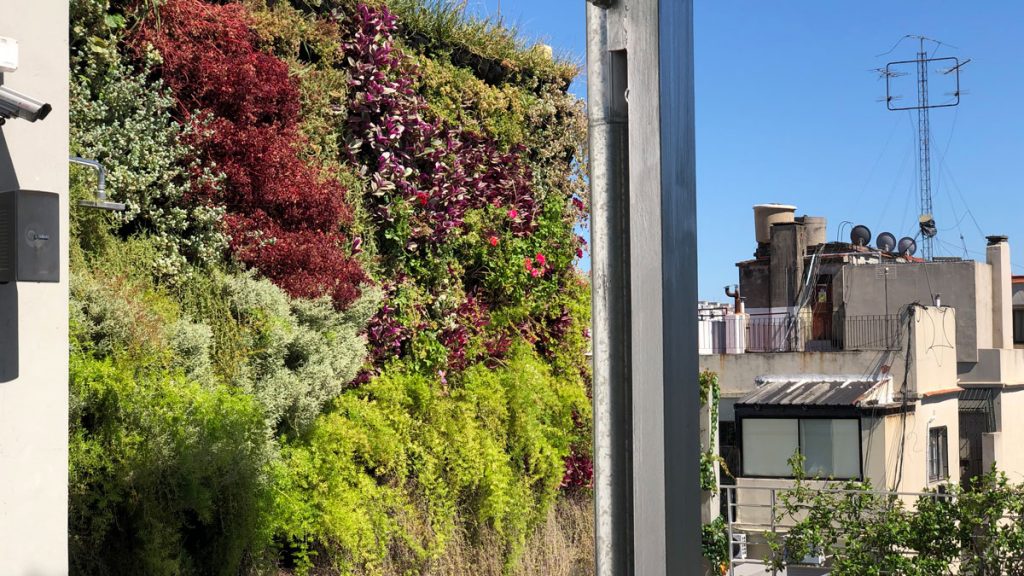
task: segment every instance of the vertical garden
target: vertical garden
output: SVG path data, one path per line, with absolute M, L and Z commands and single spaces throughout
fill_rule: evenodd
M 587 205 L 582 169 L 585 122 L 581 102 L 566 91 L 579 70 L 497 24 L 473 21 L 448 3 L 406 0 L 71 0 L 71 153 L 103 162 L 111 195 L 129 206 L 119 214 L 72 206 L 71 286 L 70 555 L 75 574 L 513 574 L 544 564 L 540 547 L 577 548 L 582 535 L 557 526 L 583 508 L 590 479 L 589 284 L 574 264 L 586 248 L 577 232 Z M 73 201 L 95 193 L 95 174 L 72 169 Z

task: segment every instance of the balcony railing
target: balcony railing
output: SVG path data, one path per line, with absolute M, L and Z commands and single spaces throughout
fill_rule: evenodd
M 898 315 L 848 316 L 836 313 L 828 314 L 818 314 L 807 312 L 798 314 L 762 316 L 753 316 L 747 319 L 746 336 L 746 352 L 777 352 L 863 350 L 890 350 L 899 349 L 901 344 L 902 326 Z
M 974 511 L 969 503 L 962 509 L 967 515 L 959 516 L 949 509 L 955 508 L 960 497 L 955 493 L 935 492 L 878 491 L 836 488 L 835 485 L 816 487 L 804 485 L 799 497 L 796 487 L 740 486 L 721 486 L 720 493 L 726 540 L 729 544 L 726 559 L 726 574 L 733 576 L 773 575 L 786 573 L 773 570 L 770 560 L 774 554 L 768 542 L 781 542 L 785 551 L 785 543 L 795 525 L 807 518 L 809 501 L 788 508 L 785 504 L 787 497 L 802 500 L 813 499 L 814 494 L 829 495 L 836 500 L 854 504 L 846 510 L 846 518 L 855 529 L 871 523 L 880 523 L 881 514 L 899 508 L 907 516 L 925 500 L 943 502 L 948 507 L 945 522 L 961 523 L 972 513 L 970 530 L 963 533 L 945 533 L 945 545 L 960 546 L 958 558 L 949 564 L 959 565 L 960 571 L 944 571 L 935 573 L 971 576 L 1005 576 L 1019 574 L 1024 560 L 1018 552 L 1021 548 L 1020 541 L 1006 538 L 1019 538 L 1021 517 L 1015 509 L 994 506 L 981 512 Z M 801 558 L 792 557 L 786 564 L 791 571 L 801 570 L 799 574 L 828 574 L 833 560 L 824 550 L 844 555 L 846 548 L 842 531 L 837 530 L 839 541 L 820 541 L 820 552 Z M 902 556 L 909 559 L 921 553 L 891 540 L 886 546 L 873 551 L 876 558 Z M 979 565 L 998 565 L 995 569 L 965 570 Z M 906 572 L 881 570 L 879 574 L 895 576 Z M 887 534 L 886 538 L 901 538 L 898 534 Z M 863 554 L 864 546 L 857 546 L 857 552 Z

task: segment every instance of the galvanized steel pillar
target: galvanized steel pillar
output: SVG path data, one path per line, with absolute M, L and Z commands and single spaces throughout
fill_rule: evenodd
M 700 569 L 699 411 L 696 307 L 697 295 L 692 16 L 692 0 L 592 0 L 587 9 L 590 136 L 594 366 L 594 426 L 597 571 L 598 576 L 698 574 Z

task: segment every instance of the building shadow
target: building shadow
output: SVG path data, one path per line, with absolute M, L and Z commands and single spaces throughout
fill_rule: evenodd
M 5 284 L 0 284 L 0 383 L 14 381 L 19 375 L 19 352 L 18 291 L 16 281 Z M 0 129 L 0 191 L 19 189 L 19 184 L 2 127 Z

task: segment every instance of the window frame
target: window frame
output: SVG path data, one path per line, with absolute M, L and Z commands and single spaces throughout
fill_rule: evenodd
M 1020 344 L 1024 344 L 1024 307 L 1017 306 L 1012 308 L 1012 322 L 1013 342 L 1015 345 Z
M 928 427 L 928 448 L 926 462 L 926 473 L 928 484 L 933 484 L 948 481 L 950 477 L 949 472 L 949 457 L 948 426 Z M 935 440 L 941 438 L 941 470 L 935 470 L 935 463 L 933 451 L 937 451 L 933 447 Z
M 746 469 L 745 454 L 748 448 L 743 444 L 743 430 L 744 420 L 753 419 L 773 420 L 780 419 L 797 421 L 797 444 L 800 455 L 804 453 L 802 441 L 802 422 L 806 420 L 853 420 L 857 422 L 858 459 L 858 475 L 854 477 L 822 477 L 828 479 L 848 481 L 864 481 L 863 425 L 862 419 L 858 416 L 848 415 L 808 415 L 804 414 L 784 415 L 774 414 L 772 415 L 747 415 L 736 419 L 736 435 L 739 452 L 740 476 L 748 478 L 781 479 L 794 479 L 794 475 L 769 475 L 749 474 Z

